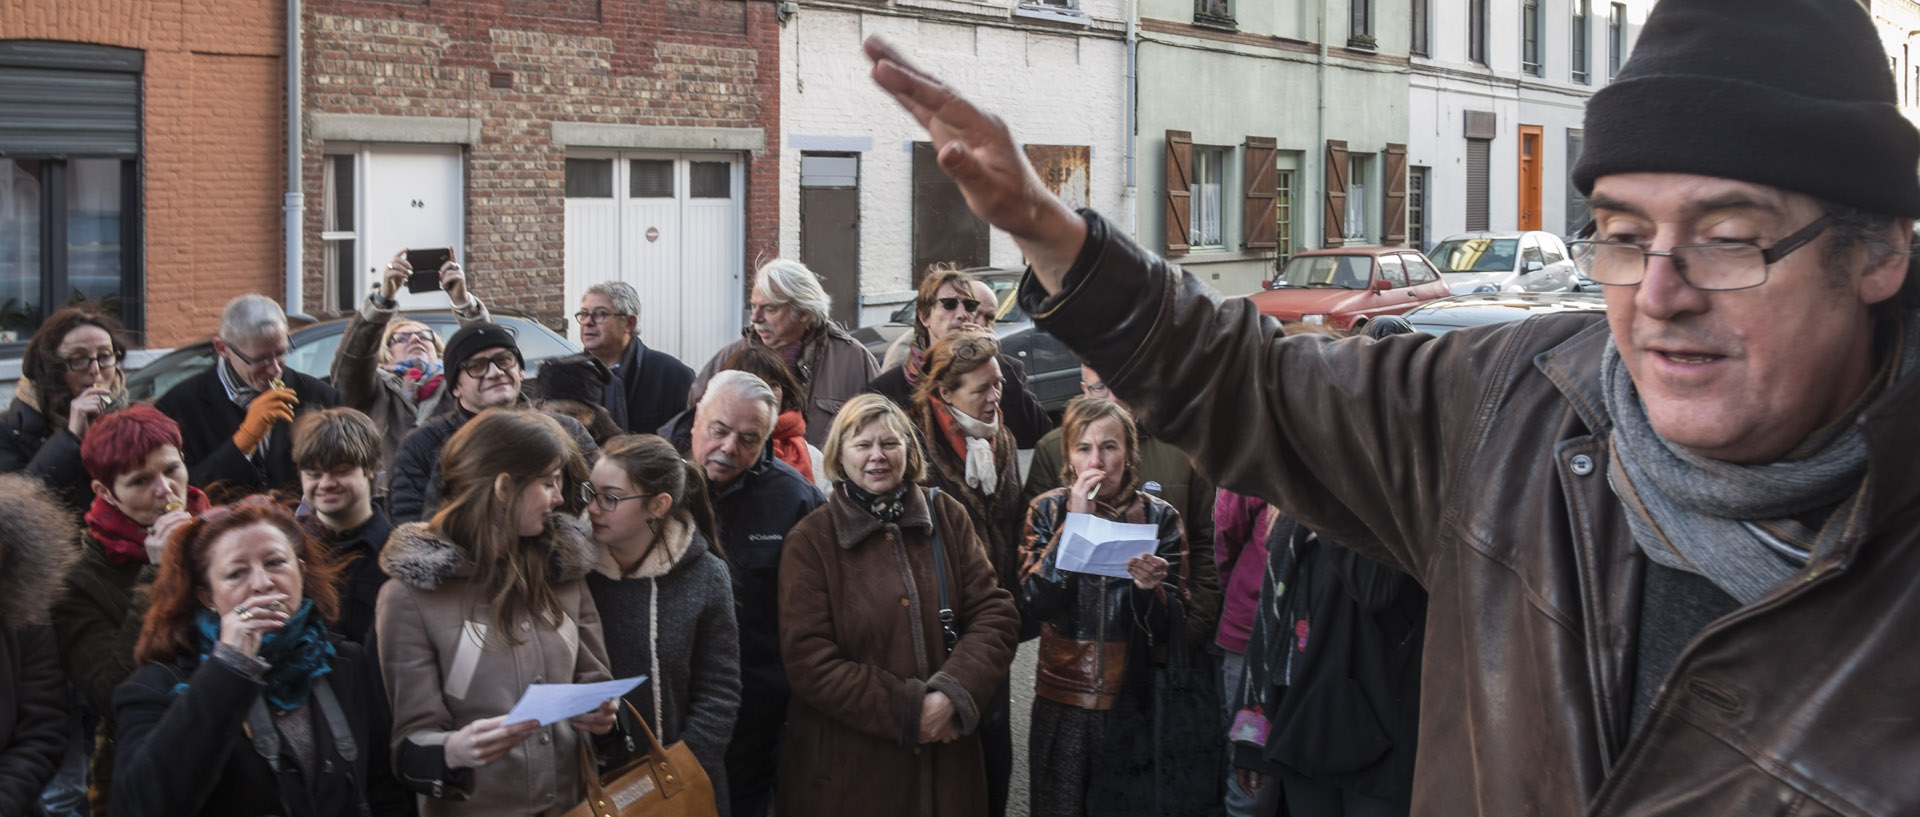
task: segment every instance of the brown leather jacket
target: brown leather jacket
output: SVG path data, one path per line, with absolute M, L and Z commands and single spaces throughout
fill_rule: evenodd
M 1090 212 L 1090 237 L 1061 294 L 1049 300 L 1031 277 L 1021 286 L 1022 307 L 1099 371 L 1156 435 L 1185 449 L 1222 488 L 1275 501 L 1303 523 L 1415 577 L 1431 592 L 1414 808 L 1428 815 L 1887 815 L 1920 813 L 1920 685 L 1913 636 L 1920 624 L 1920 479 L 1910 456 L 1920 449 L 1920 381 L 1895 384 L 1863 412 L 1870 454 L 1863 512 L 1842 543 L 1754 603 L 1707 626 L 1677 659 L 1638 732 L 1629 728 L 1645 559 L 1631 540 L 1622 508 L 1606 481 L 1609 428 L 1597 376 L 1608 327 L 1595 316 L 1556 316 L 1439 336 L 1407 335 L 1376 342 L 1288 336 L 1245 300 L 1227 300 L 1130 242 Z
M 1056 564 L 1061 528 L 1065 521 L 1066 488 L 1056 488 L 1036 498 L 1028 510 L 1023 553 L 1025 565 L 1022 598 L 1027 614 L 1041 622 L 1036 671 L 1036 696 L 1059 703 L 1094 710 L 1110 710 L 1118 696 L 1127 667 L 1145 665 L 1127 661 L 1130 646 L 1153 646 L 1156 654 L 1173 637 L 1170 613 L 1187 605 L 1188 546 L 1178 512 L 1164 501 L 1136 489 L 1133 501 L 1116 513 L 1101 511 L 1100 516 L 1122 523 L 1155 525 L 1159 532 L 1155 554 L 1169 562 L 1169 574 L 1159 589 L 1140 591 L 1130 579 L 1061 571 Z

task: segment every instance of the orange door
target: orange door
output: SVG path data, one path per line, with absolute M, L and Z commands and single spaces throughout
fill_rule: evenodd
M 1519 129 L 1520 144 L 1519 161 L 1519 230 L 1542 230 L 1542 183 L 1541 150 L 1543 135 L 1543 127 L 1522 125 Z

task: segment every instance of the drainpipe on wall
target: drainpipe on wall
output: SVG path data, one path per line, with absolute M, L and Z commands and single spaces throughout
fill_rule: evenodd
M 285 301 L 283 308 L 289 318 L 312 322 L 314 318 L 304 313 L 302 272 L 304 203 L 302 158 L 301 95 L 302 46 L 301 41 L 301 8 L 299 0 L 287 0 L 286 83 L 287 109 L 287 189 L 284 195 L 283 209 L 285 217 Z
M 1322 183 L 1322 200 L 1326 194 L 1324 188 L 1327 171 L 1325 167 L 1327 151 L 1327 96 L 1326 77 L 1328 60 L 1326 0 L 1321 0 L 1316 5 L 1318 31 L 1317 94 L 1317 132 L 1318 138 L 1314 154 L 1318 156 L 1321 170 L 1318 176 Z M 1320 243 L 1324 244 L 1324 223 L 1322 226 Z M 1323 208 L 1318 208 L 1322 213 L 1322 219 L 1327 218 Z
M 1122 208 L 1125 234 L 1137 240 L 1137 204 L 1138 200 L 1137 175 L 1138 19 L 1138 0 L 1128 0 L 1126 43 L 1126 95 L 1123 122 L 1126 151 Z

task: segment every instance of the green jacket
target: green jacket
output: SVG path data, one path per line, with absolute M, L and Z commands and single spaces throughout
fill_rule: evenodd
M 1193 557 L 1189 561 L 1189 587 L 1192 602 L 1185 614 L 1189 639 L 1202 650 L 1213 642 L 1223 603 L 1216 562 L 1213 558 L 1215 487 L 1195 470 L 1184 453 L 1173 445 L 1141 434 L 1141 489 L 1156 495 L 1179 511 Z M 1055 428 L 1036 442 L 1023 491 L 1024 504 L 1029 506 L 1039 495 L 1062 485 L 1059 478 L 1064 462 L 1062 430 Z M 1153 491 L 1148 483 L 1159 483 L 1159 491 Z

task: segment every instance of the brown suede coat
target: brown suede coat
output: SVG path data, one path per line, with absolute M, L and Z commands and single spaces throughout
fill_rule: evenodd
M 922 488 L 908 488 L 905 514 L 896 525 L 883 523 L 837 488 L 828 503 L 796 524 L 785 541 L 780 577 L 781 648 L 792 690 L 776 810 L 783 817 L 860 815 L 978 817 L 987 813 L 987 788 L 981 745 L 975 732 L 982 709 L 1007 681 L 1019 622 L 1010 594 L 1000 587 L 966 511 L 950 496 L 936 502 L 958 643 L 950 655 L 945 648 L 938 612 L 939 591 L 930 536 L 932 515 Z M 917 739 L 924 696 L 937 690 L 952 700 L 963 737 L 951 743 L 921 745 Z

